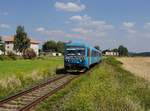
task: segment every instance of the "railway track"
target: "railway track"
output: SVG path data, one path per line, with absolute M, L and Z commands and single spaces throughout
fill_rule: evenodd
M 46 98 L 57 92 L 57 91 L 61 89 L 75 78 L 79 76 L 80 75 L 75 75 L 63 74 L 65 75 L 60 75 L 50 79 L 40 84 L 23 91 L 20 92 L 14 95 L 0 101 L 0 111 L 28 111 L 32 108 L 34 107 L 40 102 Z

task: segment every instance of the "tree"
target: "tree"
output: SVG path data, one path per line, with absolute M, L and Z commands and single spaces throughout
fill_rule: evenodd
M 121 44 L 118 48 L 119 55 L 122 56 L 128 56 L 128 49 L 122 45 Z
M 0 35 L 0 50 L 4 52 L 5 52 L 5 48 L 4 44 L 2 40 L 2 37 Z
M 17 52 L 21 52 L 22 54 L 23 50 L 24 50 L 30 47 L 30 40 L 27 36 L 27 33 L 25 31 L 23 26 L 18 26 L 16 30 L 16 35 L 14 37 L 14 50 Z
M 57 43 L 57 52 L 64 53 L 64 46 L 65 44 L 63 42 L 59 41 Z
M 97 44 L 94 48 L 97 48 L 95 49 L 100 50 L 100 48 Z
M 118 49 L 116 48 L 111 51 L 118 52 Z
M 57 51 L 57 43 L 55 41 L 51 40 L 46 42 L 45 42 L 42 47 L 42 50 L 45 52 Z
M 0 44 L 2 41 L 2 36 L 0 36 Z
M 62 53 L 64 53 L 64 48 L 65 44 L 64 43 L 60 41 L 56 42 L 52 40 L 45 42 L 42 47 L 42 50 L 45 52 L 50 52 L 54 51 Z

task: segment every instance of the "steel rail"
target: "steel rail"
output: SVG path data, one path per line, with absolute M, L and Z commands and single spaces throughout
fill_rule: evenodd
M 48 97 L 54 94 L 61 89 L 71 82 L 72 80 L 80 76 L 75 76 L 73 77 L 64 83 L 53 90 L 52 90 L 40 98 L 39 98 L 35 101 L 32 102 L 19 110 L 20 111 L 28 111 L 33 107 L 35 106 L 42 101 Z
M 62 88 L 76 77 L 78 76 L 68 75 L 67 73 L 66 75 L 62 75 L 57 77 L 52 78 L 48 80 L 47 81 L 35 86 L 28 89 L 20 92 L 12 96 L 6 98 L 0 101 L 0 111 L 3 110 L 1 111 L 5 111 L 6 108 L 8 110 L 6 111 L 10 111 L 8 109 L 12 110 L 16 108 L 11 104 L 9 103 L 13 101 L 17 102 L 16 101 L 17 99 L 24 96 L 28 96 L 27 100 L 28 102 L 30 97 L 32 97 L 28 95 L 31 93 L 36 92 L 37 94 L 37 96 L 34 95 L 36 99 L 35 100 L 31 100 L 31 102 L 27 104 L 25 104 L 25 106 L 20 107 L 22 108 L 17 108 L 17 110 L 14 111 L 18 111 L 26 111 L 33 107 L 34 106 L 38 103 L 40 102 L 49 96 L 50 96 Z M 47 89 L 47 87 L 49 87 L 48 85 L 54 84 L 52 83 L 60 85 L 60 86 L 57 87 L 57 85 L 56 86 L 56 88 L 50 90 L 51 89 Z M 44 94 L 40 97 L 40 94 L 43 87 L 43 90 L 45 90 L 46 93 Z M 8 104 L 12 105 L 12 108 L 6 106 L 4 105 Z M 60 81 L 66 81 L 64 82 L 60 83 L 62 82 Z M 48 90 L 50 91 L 46 92 Z M 67 78 L 66 80 L 64 79 Z M 43 93 L 44 93 L 44 91 L 42 92 Z M 24 104 L 23 102 L 22 104 Z

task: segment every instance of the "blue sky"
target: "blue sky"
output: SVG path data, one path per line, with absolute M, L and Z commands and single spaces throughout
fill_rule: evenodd
M 0 35 L 5 36 L 14 35 L 17 25 L 23 25 L 29 36 L 43 42 L 47 40 L 59 40 L 66 41 L 70 40 L 75 41 L 83 41 L 88 43 L 92 45 L 99 45 L 102 49 L 119 47 L 118 45 L 122 44 L 128 47 L 129 51 L 136 52 L 146 51 L 150 51 L 150 1 L 146 0 L 142 1 L 143 0 L 0 0 Z

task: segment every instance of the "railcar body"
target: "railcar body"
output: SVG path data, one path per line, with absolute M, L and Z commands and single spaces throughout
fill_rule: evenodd
M 89 69 L 92 64 L 94 64 L 98 63 L 102 60 L 102 56 L 101 51 L 98 50 L 84 43 L 70 42 L 72 43 L 69 43 L 65 44 L 64 59 L 64 66 L 66 70 L 80 70 L 84 68 L 87 69 Z

